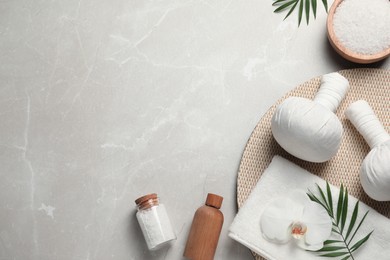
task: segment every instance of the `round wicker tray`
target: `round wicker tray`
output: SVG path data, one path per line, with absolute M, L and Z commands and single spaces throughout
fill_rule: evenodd
M 329 161 L 324 163 L 313 163 L 301 160 L 290 155 L 279 146 L 272 136 L 270 125 L 272 116 L 277 105 L 290 96 L 297 96 L 312 99 L 318 90 L 320 83 L 320 77 L 314 78 L 300 85 L 288 93 L 274 104 L 259 121 L 249 139 L 244 150 L 239 169 L 237 181 L 237 199 L 238 207 L 241 207 L 260 178 L 263 171 L 266 169 L 274 155 L 280 155 L 293 162 L 312 173 L 317 175 L 337 186 L 343 183 L 348 189 L 349 193 L 373 208 L 385 216 L 390 217 L 390 202 L 380 202 L 370 199 L 364 192 L 361 186 L 359 178 L 359 174 L 361 162 L 369 152 L 369 147 L 361 136 L 343 114 L 348 105 L 357 100 L 362 99 L 366 100 L 371 106 L 385 127 L 388 132 L 390 129 L 390 70 L 372 69 L 353 69 L 338 71 L 350 81 L 350 90 L 338 109 L 336 114 L 340 119 L 344 128 L 344 134 L 341 146 L 336 156 Z M 263 258 L 253 253 L 256 260 L 262 260 Z

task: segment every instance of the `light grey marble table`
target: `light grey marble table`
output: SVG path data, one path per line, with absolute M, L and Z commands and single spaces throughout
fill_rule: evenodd
M 252 259 L 249 250 L 227 237 L 227 230 L 237 210 L 235 189 L 238 165 L 246 142 L 258 120 L 277 99 L 300 83 L 318 75 L 358 66 L 341 59 L 329 46 L 325 32 L 326 13 L 319 5 L 317 20 L 297 27 L 296 16 L 283 21 L 284 14 L 273 14 L 272 1 L 220 1 L 68 0 L 5 0 L 0 2 L 0 153 L 0 260 L 51 259 L 181 259 L 194 212 L 204 201 L 209 191 L 225 197 L 222 208 L 225 221 L 215 259 Z M 152 192 L 157 192 L 166 206 L 179 238 L 172 245 L 152 254 L 148 252 L 135 217 L 134 198 Z M 390 60 L 369 66 L 390 69 Z

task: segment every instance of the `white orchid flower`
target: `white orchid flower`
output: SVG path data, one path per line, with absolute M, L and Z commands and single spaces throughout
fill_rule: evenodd
M 275 243 L 286 243 L 292 240 L 300 247 L 307 250 L 318 250 L 322 248 L 324 241 L 330 237 L 332 228 L 332 221 L 326 210 L 318 204 L 310 200 L 306 193 L 300 190 L 295 190 L 287 197 L 275 199 L 266 207 L 261 217 L 260 224 L 263 235 L 268 241 Z

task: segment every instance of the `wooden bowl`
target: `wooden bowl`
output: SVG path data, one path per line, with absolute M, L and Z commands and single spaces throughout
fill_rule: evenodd
M 390 56 L 390 48 L 384 50 L 378 53 L 374 54 L 367 55 L 354 52 L 348 49 L 340 43 L 338 39 L 335 34 L 333 24 L 333 20 L 335 12 L 338 6 L 343 0 L 335 0 L 330 9 L 328 14 L 327 21 L 327 33 L 330 43 L 337 53 L 341 55 L 344 58 L 350 61 L 357 63 L 366 64 L 376 62 Z

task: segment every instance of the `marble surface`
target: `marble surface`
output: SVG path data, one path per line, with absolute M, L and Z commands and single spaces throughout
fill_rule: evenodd
M 250 251 L 227 237 L 227 230 L 236 212 L 235 188 L 238 165 L 246 142 L 258 120 L 277 99 L 298 84 L 321 74 L 359 66 L 342 60 L 329 46 L 325 33 L 326 12 L 319 6 L 317 20 L 297 28 L 296 16 L 283 21 L 284 14 L 273 14 L 272 1 L 240 1 L 212 0 L 196 1 L 100 0 L 5 0 L 0 2 L 0 178 L 0 260 L 49 259 L 181 259 L 194 212 L 203 203 L 208 192 L 216 193 L 224 197 L 222 209 L 225 221 L 215 259 L 252 259 Z M 134 198 L 152 192 L 157 192 L 166 207 L 179 238 L 171 246 L 154 253 L 148 252 L 135 217 Z M 368 66 L 390 69 L 390 60 Z

